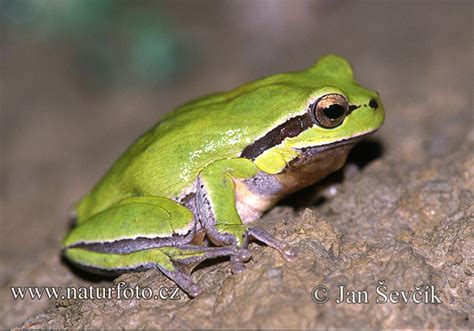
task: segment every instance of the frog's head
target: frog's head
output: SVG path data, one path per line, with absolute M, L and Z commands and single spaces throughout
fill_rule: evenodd
M 359 86 L 354 80 L 351 65 L 344 59 L 330 54 L 320 60 L 305 73 L 309 76 L 313 76 L 316 83 L 315 89 L 309 93 L 307 100 L 307 116 L 311 121 L 309 128 L 293 138 L 290 144 L 295 148 L 305 148 L 321 146 L 360 137 L 373 132 L 382 125 L 384 118 L 384 109 L 377 93 Z
M 255 158 L 256 164 L 267 171 L 276 173 L 281 171 L 282 167 L 302 155 L 303 151 L 309 151 L 314 154 L 341 146 L 351 146 L 365 136 L 375 131 L 382 125 L 384 118 L 384 110 L 377 92 L 363 88 L 355 82 L 350 64 L 343 58 L 333 55 L 329 55 L 320 59 L 314 66 L 303 72 L 288 74 L 283 80 L 291 79 L 294 89 L 299 96 L 285 122 L 273 130 L 273 134 L 277 136 L 276 141 L 282 142 L 262 151 Z M 251 152 L 259 147 L 259 141 L 242 153 Z M 344 148 L 344 160 L 350 148 Z

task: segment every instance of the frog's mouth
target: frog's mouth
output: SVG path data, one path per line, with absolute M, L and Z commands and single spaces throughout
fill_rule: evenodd
M 297 149 L 306 157 L 322 153 L 329 150 L 338 148 L 343 146 L 350 145 L 354 145 L 366 137 L 374 133 L 377 129 L 355 136 L 347 138 L 337 141 L 322 145 L 306 147 Z M 348 146 L 346 147 L 352 147 Z
M 355 144 L 374 131 L 370 131 L 359 135 L 323 145 L 298 149 L 300 153 L 296 158 L 290 161 L 282 172 L 276 175 L 279 182 L 283 185 L 285 194 L 290 193 L 308 186 L 318 181 L 341 168 L 344 164 L 350 151 Z
M 283 142 L 286 139 L 296 137 L 304 131 L 316 125 L 311 117 L 308 113 L 294 117 L 279 125 L 252 143 L 246 146 L 239 157 L 255 160 L 259 155 Z M 365 136 L 371 134 L 378 129 L 375 129 L 356 136 L 333 142 L 324 145 L 296 148 L 299 151 L 307 152 L 315 154 L 330 149 L 338 147 L 347 144 L 356 143 Z M 349 105 L 349 110 L 345 117 L 361 106 Z

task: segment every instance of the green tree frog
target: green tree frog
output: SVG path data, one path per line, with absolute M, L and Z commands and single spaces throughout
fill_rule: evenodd
M 304 71 L 278 74 L 248 83 L 228 92 L 215 94 L 187 103 L 170 113 L 129 147 L 90 192 L 75 205 L 75 224 L 63 241 L 62 251 L 65 257 L 82 268 L 96 272 L 115 273 L 156 268 L 172 280 L 193 298 L 200 293 L 202 288 L 191 279 L 190 270 L 204 260 L 221 256 L 230 256 L 232 272 L 241 272 L 252 255 L 247 248 L 250 239 L 259 241 L 279 251 L 285 259 L 292 260 L 296 254 L 293 248 L 252 223 L 284 196 L 312 184 L 342 167 L 350 150 L 359 140 L 378 129 L 384 121 L 384 111 L 377 93 L 362 87 L 354 81 L 352 69 L 346 60 L 332 54 L 320 59 L 315 65 Z

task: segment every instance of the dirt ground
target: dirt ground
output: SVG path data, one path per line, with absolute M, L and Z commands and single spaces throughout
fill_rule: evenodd
M 71 328 L 386 328 L 474 328 L 474 224 L 474 118 L 473 113 L 474 3 L 470 1 L 262 1 L 194 1 L 160 2 L 160 11 L 188 45 L 189 63 L 170 80 L 157 86 L 129 83 L 95 90 L 72 60 L 70 44 L 63 40 L 35 39 L 32 32 L 18 31 L 2 23 L 1 46 L 1 181 L 0 327 Z M 379 91 L 387 113 L 383 128 L 352 150 L 347 166 L 324 182 L 337 190 L 334 197 L 321 199 L 321 185 L 294 195 L 271 210 L 258 223 L 272 233 L 299 248 L 297 261 L 287 263 L 272 249 L 256 243 L 250 245 L 253 256 L 245 272 L 232 276 L 227 259 L 204 264 L 192 276 L 205 290 L 194 300 L 181 293 L 179 300 L 13 300 L 11 286 L 82 286 L 109 287 L 122 281 L 158 291 L 161 286 L 173 287 L 173 283 L 157 271 L 125 274 L 114 280 L 82 274 L 60 261 L 59 243 L 68 228 L 67 218 L 71 204 L 88 191 L 121 152 L 131 141 L 177 105 L 197 96 L 228 89 L 249 80 L 274 73 L 305 68 L 327 52 L 342 55 L 352 62 L 358 82 Z M 376 303 L 378 285 L 386 285 L 386 293 L 395 290 L 438 292 L 441 303 Z M 335 302 L 341 284 L 348 290 L 368 291 L 368 303 Z M 315 303 L 311 294 L 320 284 L 330 289 L 331 297 L 326 303 Z

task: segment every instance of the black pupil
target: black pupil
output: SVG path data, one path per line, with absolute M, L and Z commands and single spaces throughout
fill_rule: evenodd
M 324 109 L 323 111 L 325 116 L 329 118 L 330 119 L 337 119 L 344 115 L 345 111 L 344 107 L 338 104 L 332 104 Z

